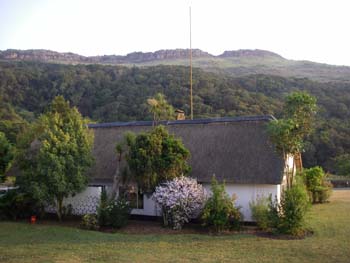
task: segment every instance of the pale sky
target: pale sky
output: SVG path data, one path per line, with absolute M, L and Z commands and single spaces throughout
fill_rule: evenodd
M 189 48 L 189 6 L 192 6 L 192 47 L 201 49 L 215 55 L 221 54 L 224 50 L 251 49 L 263 49 L 275 52 L 288 59 L 307 60 L 338 65 L 350 65 L 350 0 L 215 0 L 209 1 L 191 0 L 37 0 L 0 0 L 0 50 L 11 49 L 48 49 L 61 52 L 72 52 L 84 55 L 107 55 L 112 54 L 123 55 L 136 51 L 148 52 L 162 49 Z

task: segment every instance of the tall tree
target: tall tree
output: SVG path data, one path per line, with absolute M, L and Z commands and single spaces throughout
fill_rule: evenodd
M 0 132 L 0 183 L 4 181 L 5 179 L 5 173 L 9 166 L 13 158 L 13 148 L 9 141 L 7 139 L 4 133 Z
M 20 155 L 20 159 L 21 167 L 24 171 L 24 180 L 21 181 L 24 188 L 30 189 L 37 198 L 43 200 L 54 203 L 57 208 L 57 214 L 60 221 L 62 219 L 63 211 L 63 200 L 70 195 L 81 191 L 87 186 L 88 180 L 86 173 L 87 168 L 92 164 L 93 158 L 91 153 L 93 141 L 93 134 L 88 129 L 85 121 L 76 108 L 71 108 L 68 102 L 66 102 L 62 96 L 58 96 L 53 101 L 48 111 L 41 116 L 30 132 L 31 136 L 27 137 L 26 147 Z
M 158 126 L 149 132 L 136 135 L 129 135 L 126 139 L 128 148 L 126 154 L 126 158 L 130 172 L 140 188 L 148 192 L 152 192 L 159 183 L 167 181 L 186 174 L 190 171 L 190 167 L 187 163 L 190 154 L 181 141 L 168 133 L 164 126 Z
M 272 140 L 275 144 L 278 151 L 283 154 L 285 161 L 289 155 L 293 155 L 295 160 L 297 156 L 301 163 L 301 153 L 304 149 L 305 139 L 310 135 L 313 130 L 314 124 L 314 119 L 317 109 L 316 98 L 305 92 L 294 92 L 286 97 L 286 99 L 283 111 L 284 118 L 270 122 L 268 128 Z M 289 185 L 292 185 L 294 171 L 293 169 L 292 174 L 288 179 Z
M 157 93 L 155 97 L 153 98 L 148 99 L 147 102 L 149 106 L 149 111 L 152 113 L 153 117 L 153 125 L 156 125 L 158 121 L 165 120 L 173 120 L 175 114 L 174 109 L 166 100 L 165 96 L 161 93 Z
M 294 92 L 287 96 L 283 110 L 285 120 L 286 118 L 294 121 L 295 126 L 293 130 L 293 133 L 303 139 L 310 135 L 314 127 L 314 119 L 317 109 L 316 98 L 312 96 L 306 92 Z

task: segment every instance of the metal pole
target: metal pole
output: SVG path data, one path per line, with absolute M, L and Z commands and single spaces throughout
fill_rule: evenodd
M 191 120 L 193 120 L 193 100 L 192 83 L 192 39 L 191 34 L 192 36 L 191 27 L 191 7 L 189 7 L 189 11 L 190 25 L 190 102 L 191 116 Z

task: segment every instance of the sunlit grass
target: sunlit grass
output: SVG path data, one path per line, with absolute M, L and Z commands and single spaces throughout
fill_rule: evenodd
M 73 228 L 43 225 L 31 225 L 23 223 L 0 222 L 0 262 L 350 262 L 350 191 L 335 191 L 331 203 L 313 206 L 308 218 L 308 226 L 315 231 L 314 235 L 302 240 L 284 240 L 272 239 L 243 234 L 227 236 L 189 235 L 143 235 L 109 234 L 97 232 L 85 231 Z

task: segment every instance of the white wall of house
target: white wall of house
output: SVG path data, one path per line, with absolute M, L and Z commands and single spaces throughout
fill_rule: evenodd
M 281 191 L 281 185 L 257 184 L 232 184 L 226 183 L 226 191 L 231 196 L 236 195 L 236 205 L 241 207 L 241 212 L 244 217 L 244 221 L 252 221 L 250 208 L 249 204 L 260 197 L 267 197 L 271 194 L 273 198 L 277 197 L 280 201 Z M 71 204 L 73 209 L 73 214 L 80 215 L 91 213 L 96 213 L 96 208 L 99 202 L 102 187 L 92 187 L 90 186 L 84 191 L 72 197 L 67 198 L 63 201 L 65 206 Z M 161 214 L 160 208 L 157 206 L 151 195 L 144 195 L 143 205 L 144 209 L 132 209 L 131 213 L 135 215 L 156 216 L 160 216 Z M 209 194 L 210 192 L 210 184 L 208 183 L 202 184 Z M 56 212 L 55 208 L 48 208 L 48 212 Z
M 255 184 L 250 185 L 242 184 L 226 184 L 226 189 L 227 193 L 231 196 L 236 194 L 236 205 L 241 207 L 241 211 L 244 217 L 244 221 L 252 221 L 250 208 L 249 203 L 255 201 L 259 197 L 267 197 L 271 194 L 273 198 L 277 197 L 278 201 L 280 200 L 281 192 L 281 185 Z M 159 216 L 161 215 L 160 210 L 150 196 L 144 195 L 144 209 L 133 209 L 132 214 L 138 215 Z M 204 183 L 203 185 L 207 192 L 210 193 L 210 183 Z
M 250 203 L 254 201 L 258 198 L 267 197 L 271 194 L 273 198 L 277 197 L 278 201 L 280 200 L 281 192 L 281 185 L 257 184 L 233 184 L 225 183 L 226 191 L 231 198 L 234 194 L 236 197 L 236 206 L 240 206 L 241 208 L 240 210 L 244 217 L 244 221 L 253 221 L 251 217 Z M 203 184 L 204 188 L 210 193 L 210 184 L 205 183 L 207 184 Z
M 143 209 L 132 209 L 131 214 L 136 215 L 156 216 L 161 216 L 161 209 L 157 206 L 155 201 L 153 200 L 151 195 L 143 195 Z
M 102 189 L 102 187 L 100 186 L 89 186 L 82 192 L 70 197 L 64 199 L 63 204 L 67 208 L 70 204 L 72 207 L 72 214 L 75 215 L 82 215 L 87 214 L 96 213 L 96 207 L 98 206 Z M 49 206 L 46 209 L 47 212 L 56 213 L 56 207 Z

